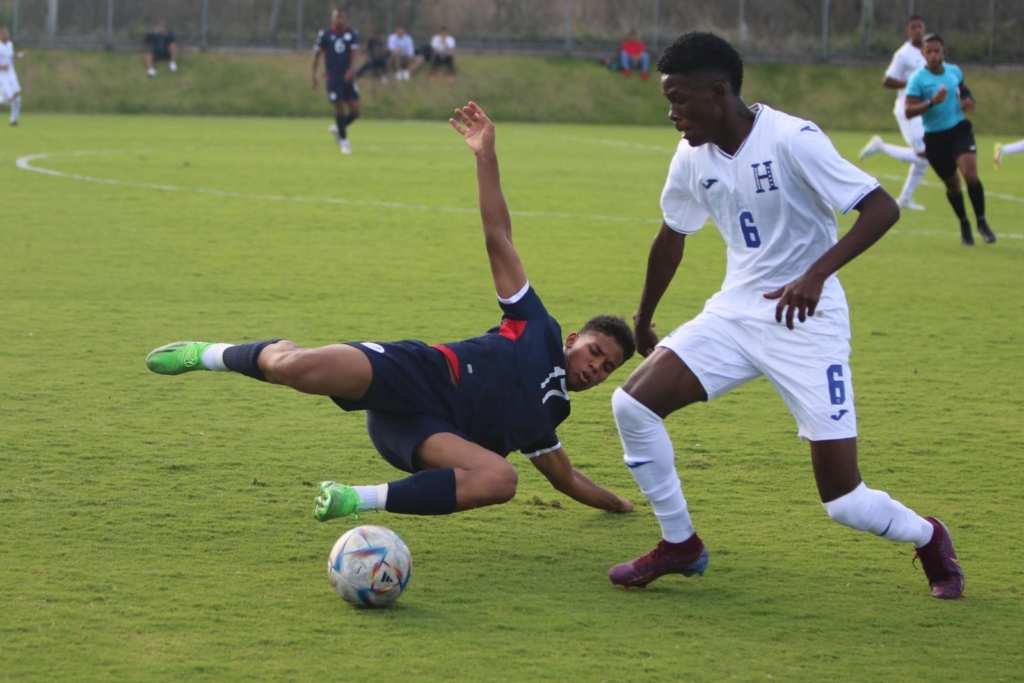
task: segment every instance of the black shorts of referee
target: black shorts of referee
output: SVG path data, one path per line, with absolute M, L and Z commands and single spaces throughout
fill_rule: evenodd
M 935 132 L 925 132 L 924 137 L 927 160 L 941 179 L 946 180 L 956 175 L 958 169 L 957 160 L 960 156 L 968 153 L 976 154 L 977 149 L 971 121 L 964 119 L 951 128 L 943 131 Z

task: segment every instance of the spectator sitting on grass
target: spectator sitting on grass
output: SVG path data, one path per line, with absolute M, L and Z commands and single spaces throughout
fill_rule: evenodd
M 399 25 L 392 34 L 388 37 L 387 48 L 394 63 L 394 67 L 397 80 L 409 80 L 412 62 L 415 50 L 413 40 L 405 31 L 404 26 Z
M 153 31 L 145 36 L 144 43 L 149 47 L 149 51 L 144 57 L 147 73 L 150 77 L 156 77 L 155 62 L 165 60 L 169 61 L 169 67 L 172 72 L 177 72 L 177 43 L 174 34 L 168 28 L 166 20 L 160 19 L 156 24 Z
M 438 67 L 444 65 L 448 71 L 447 79 L 449 83 L 455 81 L 454 54 L 454 50 L 456 45 L 455 40 L 452 36 L 448 34 L 445 27 L 441 27 L 440 32 L 431 39 L 432 59 L 432 65 L 430 75 L 430 79 L 432 82 L 436 80 Z
M 621 46 L 621 60 L 624 77 L 630 78 L 632 69 L 639 68 L 641 72 L 641 76 L 642 80 L 647 81 L 649 74 L 649 56 L 646 50 L 645 44 L 639 38 L 636 31 L 632 30 Z
M 368 71 L 373 71 L 375 76 L 380 78 L 381 83 L 388 84 L 388 60 L 389 52 L 387 46 L 381 36 L 379 29 L 374 28 L 367 42 L 367 59 L 355 74 L 356 78 L 360 77 Z

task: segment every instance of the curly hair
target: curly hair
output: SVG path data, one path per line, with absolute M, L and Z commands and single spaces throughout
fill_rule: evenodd
M 635 354 L 636 348 L 633 332 L 629 325 L 620 317 L 609 315 L 599 315 L 592 318 L 579 330 L 578 334 L 582 336 L 590 332 L 601 332 L 615 339 L 623 350 L 623 363 L 627 361 Z
M 687 75 L 705 72 L 720 72 L 727 75 L 734 95 L 740 95 L 743 78 L 743 63 L 737 51 L 724 39 L 714 34 L 705 32 L 693 32 L 682 35 L 664 51 L 657 65 L 659 72 L 668 75 Z

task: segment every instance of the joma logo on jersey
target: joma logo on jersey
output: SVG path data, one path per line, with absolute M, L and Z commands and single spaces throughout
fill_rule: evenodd
M 756 163 L 751 165 L 754 175 L 757 188 L 756 193 L 765 193 L 763 192 L 778 190 L 778 186 L 774 182 L 771 166 L 773 162 L 769 160 L 762 163 Z M 762 181 L 767 181 L 767 190 L 763 186 Z M 763 163 L 764 169 L 764 174 L 759 171 Z
M 552 397 L 559 397 L 569 401 L 570 399 L 567 392 L 565 380 L 566 373 L 564 369 L 556 366 L 541 385 L 542 390 L 550 384 L 553 379 L 558 379 L 559 383 L 560 389 L 551 389 L 545 394 L 542 400 L 542 404 Z

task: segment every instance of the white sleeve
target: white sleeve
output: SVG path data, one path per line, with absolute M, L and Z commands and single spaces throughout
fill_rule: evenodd
M 902 62 L 903 50 L 899 49 L 893 56 L 892 60 L 885 73 L 885 77 L 901 81 L 906 81 L 906 69 Z
M 394 34 L 388 36 L 387 43 L 387 47 L 388 51 L 394 51 L 397 46 L 397 36 Z
M 845 214 L 855 207 L 865 196 L 880 186 L 877 180 L 840 156 L 828 137 L 816 125 L 809 122 L 790 138 L 788 145 L 782 145 L 783 159 L 807 184 L 811 189 L 835 209 Z
M 435 51 L 439 51 L 443 50 L 443 44 L 441 40 L 439 35 L 434 35 L 431 40 L 431 48 Z
M 684 155 L 688 156 L 685 152 L 677 151 L 671 162 L 667 179 L 661 197 L 661 206 L 665 223 L 674 231 L 684 234 L 692 234 L 701 229 L 709 216 L 708 212 L 698 201 L 692 190 L 691 183 L 692 170 Z
M 454 50 L 456 46 L 456 42 L 453 36 L 448 36 L 448 41 L 450 49 Z

